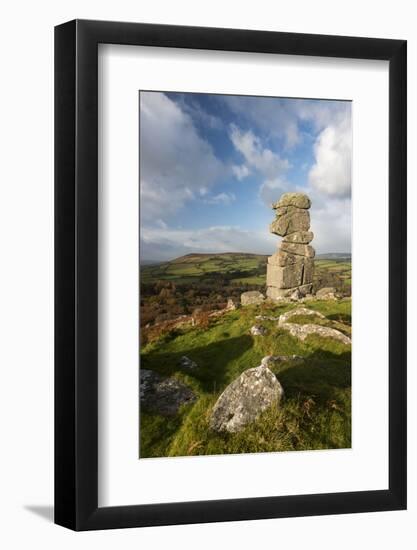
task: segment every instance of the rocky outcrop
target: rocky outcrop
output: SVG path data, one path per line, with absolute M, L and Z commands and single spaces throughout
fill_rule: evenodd
M 286 193 L 272 206 L 275 211 L 276 218 L 270 225 L 270 231 L 279 236 L 284 237 L 277 252 L 268 258 L 267 269 L 267 296 L 271 299 L 277 301 L 284 297 L 290 297 L 297 299 L 311 293 L 314 270 L 314 259 L 315 253 L 314 248 L 308 244 L 313 240 L 314 235 L 310 230 L 310 215 L 308 210 L 311 206 L 311 202 L 308 196 L 302 193 Z
M 288 331 L 293 336 L 303 341 L 310 335 L 317 335 L 324 338 L 331 338 L 339 341 L 346 345 L 351 345 L 351 339 L 343 333 L 335 329 L 321 325 L 313 324 L 282 323 L 284 324 L 280 324 L 280 328 Z
M 261 292 L 257 291 L 248 291 L 241 294 L 241 304 L 242 306 L 251 305 L 258 305 L 262 303 L 265 299 L 265 297 Z
M 213 409 L 210 420 L 210 427 L 215 431 L 237 432 L 243 429 L 247 425 L 252 422 L 264 411 L 273 406 L 278 406 L 284 394 L 283 388 L 276 377 L 268 367 L 261 365 L 255 368 L 251 368 L 245 371 L 225 389 L 218 399 Z
M 140 405 L 144 410 L 164 416 L 172 416 L 176 414 L 181 405 L 192 403 L 197 399 L 194 392 L 185 384 L 173 377 L 164 378 L 152 370 L 140 368 Z
M 321 319 L 325 319 L 325 317 L 322 313 L 303 307 L 297 307 L 297 308 L 289 311 L 279 316 L 279 325 L 287 323 L 289 319 L 293 317 L 300 316 L 314 316 Z
M 333 328 L 321 325 L 311 323 L 307 324 L 300 324 L 290 321 L 293 317 L 304 316 L 315 317 L 319 319 L 326 319 L 326 317 L 320 312 L 303 307 L 298 307 L 279 316 L 278 326 L 289 332 L 293 336 L 303 341 L 310 335 L 315 334 L 325 338 L 330 338 L 338 340 L 347 345 L 351 345 L 351 339 L 342 332 Z

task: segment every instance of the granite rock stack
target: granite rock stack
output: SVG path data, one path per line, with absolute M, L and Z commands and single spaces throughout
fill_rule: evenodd
M 310 217 L 309 210 L 311 202 L 308 196 L 302 193 L 284 193 L 278 201 L 272 205 L 277 218 L 270 224 L 270 232 L 279 236 L 283 237 L 277 252 L 268 258 L 267 271 L 267 295 L 270 299 L 275 300 L 296 295 L 301 297 L 311 293 L 313 278 L 315 249 L 309 244 L 313 239 L 314 235 L 310 230 Z

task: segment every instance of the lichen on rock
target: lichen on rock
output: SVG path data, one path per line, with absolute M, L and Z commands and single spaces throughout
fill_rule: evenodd
M 283 237 L 277 252 L 268 258 L 267 269 L 267 297 L 277 302 L 283 297 L 289 297 L 295 300 L 301 299 L 307 294 L 311 293 L 314 271 L 314 260 L 315 252 L 313 247 L 309 244 L 315 236 L 310 230 L 310 215 L 308 210 L 312 204 L 309 197 L 303 193 L 284 193 L 278 201 L 272 205 L 275 212 L 276 218 L 270 225 L 270 232 Z
M 140 405 L 144 410 L 166 416 L 174 416 L 182 405 L 189 404 L 195 401 L 196 397 L 193 391 L 187 385 L 173 377 L 164 378 L 154 371 L 140 368 Z
M 265 297 L 261 292 L 257 291 L 248 291 L 241 294 L 241 304 L 242 306 L 249 305 L 258 305 L 264 302 L 265 298 Z
M 351 339 L 340 331 L 333 328 L 315 324 L 282 323 L 284 324 L 280 324 L 280 328 L 288 331 L 293 336 L 303 341 L 310 335 L 317 335 L 324 338 L 331 338 L 339 341 L 346 345 L 351 345 Z
M 270 369 L 263 365 L 246 370 L 224 390 L 218 399 L 213 409 L 210 420 L 210 427 L 215 431 L 220 432 L 224 431 L 233 433 L 241 430 L 247 425 L 255 420 L 263 412 L 273 406 L 278 406 L 285 393 L 279 381 Z

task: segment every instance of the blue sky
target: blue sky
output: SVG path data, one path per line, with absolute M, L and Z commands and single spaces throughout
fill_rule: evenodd
M 350 252 L 351 170 L 351 102 L 338 101 L 162 92 L 140 92 L 140 166 L 141 258 L 148 260 L 167 260 L 192 252 L 247 252 L 272 254 L 280 239 L 269 233 L 268 226 L 275 216 L 269 205 L 287 191 L 304 191 L 312 199 L 311 228 L 315 235 L 312 244 L 318 252 Z

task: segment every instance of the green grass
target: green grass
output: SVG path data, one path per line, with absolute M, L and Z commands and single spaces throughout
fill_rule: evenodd
M 163 375 L 176 376 L 191 386 L 198 398 L 193 404 L 183 407 L 175 417 L 168 419 L 141 411 L 140 434 L 140 457 L 175 456 L 303 450 L 312 449 L 347 448 L 351 447 L 351 382 L 350 347 L 334 340 L 311 336 L 303 343 L 294 338 L 272 321 L 261 322 L 270 330 L 265 337 L 252 337 L 249 332 L 257 314 L 276 316 L 297 306 L 292 304 L 280 306 L 266 303 L 260 306 L 251 306 L 230 312 L 213 320 L 209 328 L 178 329 L 143 347 L 141 355 L 141 367 L 151 369 Z M 210 430 L 209 421 L 212 408 L 221 392 L 246 369 L 258 366 L 265 355 L 293 355 L 302 355 L 305 362 L 289 361 L 276 368 L 275 372 L 285 391 L 285 399 L 279 408 L 271 408 L 238 434 L 218 434 Z M 325 301 L 309 302 L 306 307 L 322 312 L 328 320 L 319 322 L 349 333 L 351 313 L 350 298 L 339 301 Z M 184 354 L 197 362 L 198 368 L 192 371 L 182 371 L 177 362 Z M 298 322 L 312 322 L 309 317 L 294 319 Z

